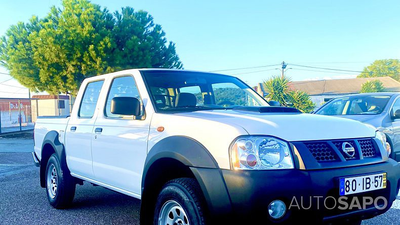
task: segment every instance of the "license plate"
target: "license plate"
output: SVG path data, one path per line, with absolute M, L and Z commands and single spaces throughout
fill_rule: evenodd
M 379 174 L 368 175 L 362 176 L 352 177 L 340 178 L 340 185 L 339 189 L 340 193 L 340 196 L 366 192 L 382 189 L 386 188 L 386 173 L 381 173 Z

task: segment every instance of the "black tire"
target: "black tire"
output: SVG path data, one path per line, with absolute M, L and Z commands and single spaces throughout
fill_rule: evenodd
M 72 203 L 75 193 L 76 184 L 70 174 L 68 170 L 62 168 L 59 160 L 56 154 L 53 154 L 49 159 L 47 163 L 45 176 L 46 192 L 48 199 L 49 203 L 55 208 L 59 209 L 68 207 Z
M 166 218 L 165 215 L 166 211 L 172 221 L 171 217 L 175 219 L 182 219 L 183 225 L 187 224 L 196 225 L 205 225 L 205 206 L 202 193 L 200 188 L 198 184 L 195 179 L 189 178 L 179 178 L 170 181 L 165 184 L 162 189 L 158 197 L 155 208 L 153 224 L 156 225 L 160 224 L 164 225 L 168 224 L 170 225 L 179 224 L 181 223 L 172 223 L 170 224 L 166 222 L 161 218 Z M 170 204 L 176 204 L 177 202 L 176 208 L 171 209 L 168 214 L 168 208 Z M 173 212 L 178 215 L 179 214 L 181 218 L 177 218 Z M 178 209 L 183 209 L 183 212 L 182 212 Z
M 363 220 L 354 220 L 350 221 L 340 221 L 332 223 L 330 224 L 333 225 L 361 225 L 362 221 Z

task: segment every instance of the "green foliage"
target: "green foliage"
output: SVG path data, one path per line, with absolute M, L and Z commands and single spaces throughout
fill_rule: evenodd
M 297 91 L 293 91 L 289 92 L 289 99 L 288 101 L 292 104 L 291 106 L 300 110 L 307 113 L 312 111 L 315 107 L 315 105 L 311 100 L 307 93 L 304 93 L 306 92 L 295 90 Z
M 360 93 L 370 93 L 379 92 L 383 92 L 385 88 L 384 87 L 382 82 L 378 80 L 371 80 L 373 81 L 368 81 L 363 84 L 361 89 Z
M 290 81 L 287 77 L 283 77 L 277 76 L 278 77 L 273 77 L 270 79 L 264 82 L 264 86 L 266 90 L 270 93 L 266 96 L 267 99 L 280 102 L 281 106 L 288 106 L 287 101 L 289 98 L 288 94 L 289 94 L 288 84 Z
M 398 81 L 400 81 L 400 60 L 396 59 L 385 59 L 383 60 L 377 60 L 373 62 L 370 66 L 365 67 L 363 71 L 358 77 L 362 78 L 375 77 L 383 77 L 388 76 Z
M 293 91 L 289 89 L 289 84 L 290 80 L 286 77 L 282 77 L 278 76 L 279 77 L 273 77 L 267 81 L 264 82 L 264 86 L 269 94 L 265 97 L 269 100 L 279 101 L 281 105 L 286 107 L 290 106 L 298 109 L 303 112 L 310 112 L 314 109 L 315 105 L 310 98 L 305 92 L 296 90 L 297 91 Z
M 217 104 L 223 102 L 230 102 L 234 104 L 232 105 L 246 105 L 247 96 L 243 90 L 238 88 L 218 88 L 214 90 L 215 97 L 215 101 Z
M 80 84 L 85 78 L 104 73 L 125 69 L 150 67 L 173 68 L 182 68 L 182 64 L 175 51 L 175 45 L 171 42 L 167 43 L 164 32 L 160 25 L 154 24 L 152 16 L 143 11 L 135 12 L 133 8 L 127 7 L 112 14 L 107 10 L 86 0 L 63 0 L 63 9 L 52 7 L 48 16 L 42 19 L 33 16 L 28 23 L 19 23 L 10 27 L 5 36 L 0 38 L 0 63 L 9 70 L 11 75 L 23 85 L 34 91 L 46 91 L 52 94 L 63 93 L 69 93 L 76 94 Z

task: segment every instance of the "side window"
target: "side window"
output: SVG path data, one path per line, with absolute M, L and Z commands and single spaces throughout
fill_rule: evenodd
M 106 117 L 117 118 L 132 118 L 132 116 L 126 116 L 114 114 L 111 113 L 111 102 L 114 97 L 133 97 L 137 98 L 141 102 L 142 102 L 140 98 L 139 92 L 134 79 L 132 76 L 127 76 L 125 77 L 118 77 L 113 80 L 108 94 L 105 109 L 105 115 Z
M 395 110 L 399 110 L 400 108 L 400 98 L 398 98 L 393 105 L 393 108 L 392 112 L 393 114 L 397 111 Z
M 98 99 L 102 86 L 104 82 L 102 79 L 101 81 L 97 81 L 89 83 L 86 87 L 85 91 L 83 95 L 80 107 L 78 114 L 79 117 L 89 118 L 93 117 Z
M 65 109 L 65 101 L 63 100 L 58 100 L 58 108 L 61 109 Z
M 344 112 L 347 110 L 349 103 L 349 101 L 342 99 L 336 99 L 329 103 L 320 111 L 316 114 L 329 115 L 341 115 L 346 113 Z M 346 109 L 345 111 L 344 109 L 345 107 Z

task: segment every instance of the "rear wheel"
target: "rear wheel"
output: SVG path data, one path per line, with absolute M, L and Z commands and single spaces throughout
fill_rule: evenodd
M 46 184 L 47 196 L 50 204 L 55 208 L 66 208 L 72 201 L 74 197 L 76 185 L 73 179 L 70 175 L 69 172 L 62 168 L 59 160 L 55 153 L 49 159 L 46 168 Z
M 153 224 L 162 225 L 201 225 L 205 224 L 204 210 L 204 203 L 200 188 L 196 181 L 191 178 L 179 178 L 170 181 L 165 184 L 158 197 L 155 209 Z

